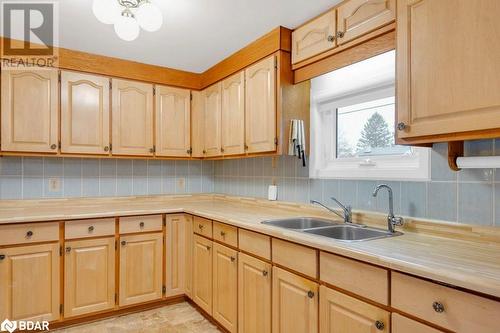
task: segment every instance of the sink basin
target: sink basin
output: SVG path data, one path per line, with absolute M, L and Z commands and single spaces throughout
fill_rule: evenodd
M 359 226 L 346 225 L 340 225 L 329 227 L 304 230 L 305 233 L 313 234 L 344 241 L 361 241 L 377 239 L 398 236 L 403 234 L 400 232 L 391 233 L 385 230 L 371 228 Z
M 312 228 L 329 227 L 339 225 L 339 222 L 317 218 L 301 217 L 293 218 L 273 220 L 263 221 L 262 224 L 270 225 L 288 229 L 299 230 L 311 229 Z

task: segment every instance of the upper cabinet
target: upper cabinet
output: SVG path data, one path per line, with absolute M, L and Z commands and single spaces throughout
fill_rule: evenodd
M 252 153 L 271 152 L 276 150 L 277 130 L 277 117 L 276 82 L 277 60 L 275 54 L 251 66 L 245 70 L 246 87 L 245 122 L 245 129 L 247 152 Z
M 335 10 L 330 10 L 328 12 L 293 31 L 292 36 L 292 63 L 294 64 L 313 56 L 328 50 L 336 46 L 336 14 Z
M 476 131 L 500 129 L 500 64 L 500 48 L 498 41 L 500 2 L 496 0 L 473 1 L 465 0 L 398 0 L 397 49 L 397 136 L 400 142 L 430 142 L 498 136 L 498 130 L 482 133 Z M 475 132 L 477 136 L 469 136 Z
M 109 154 L 110 142 L 110 128 L 109 124 L 110 116 L 110 107 L 109 96 L 110 82 L 109 78 L 72 72 L 63 71 L 61 74 L 61 152 L 66 153 L 103 154 Z
M 245 115 L 245 76 L 243 71 L 226 79 L 222 83 L 222 153 L 225 155 L 243 154 L 245 149 L 244 137 Z
M 2 70 L 1 81 L 1 147 L 2 151 L 23 152 L 56 153 L 58 146 L 58 70 Z
M 203 96 L 203 104 L 204 110 L 203 114 L 204 124 L 203 130 L 204 136 L 204 148 L 203 153 L 205 157 L 213 157 L 221 155 L 221 114 L 222 110 L 221 105 L 221 81 L 207 88 L 202 92 Z
M 191 109 L 191 95 L 190 90 L 160 86 L 156 86 L 156 156 L 183 157 L 189 157 L 191 152 L 191 121 L 190 117 Z
M 123 155 L 152 156 L 155 151 L 153 141 L 153 85 L 149 84 L 132 81 L 112 79 L 112 131 L 113 153 L 117 155 Z

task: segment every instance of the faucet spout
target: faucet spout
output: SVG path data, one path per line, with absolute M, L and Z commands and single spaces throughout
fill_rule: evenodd
M 345 223 L 352 223 L 352 210 L 351 206 L 348 205 L 346 206 L 341 203 L 336 199 L 332 197 L 331 199 L 338 204 L 341 209 L 343 210 L 343 214 L 341 214 L 325 205 L 318 201 L 314 200 L 310 200 L 311 205 L 312 204 L 316 204 L 322 207 L 335 214 L 343 219 Z
M 391 188 L 391 187 L 385 184 L 381 184 L 376 187 L 372 195 L 374 197 L 376 197 L 380 189 L 385 189 L 388 191 L 389 207 L 389 211 L 387 219 L 388 228 L 389 232 L 394 233 L 395 231 L 395 226 L 402 226 L 404 222 L 403 218 L 398 216 L 397 218 L 394 214 L 393 196 L 393 192 Z

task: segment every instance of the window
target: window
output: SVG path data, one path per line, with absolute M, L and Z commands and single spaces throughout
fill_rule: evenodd
M 324 75 L 312 80 L 311 92 L 311 161 L 310 176 L 314 178 L 359 178 L 397 180 L 423 180 L 429 178 L 429 149 L 396 145 L 394 141 L 395 115 L 395 55 L 393 51 L 369 59 Z

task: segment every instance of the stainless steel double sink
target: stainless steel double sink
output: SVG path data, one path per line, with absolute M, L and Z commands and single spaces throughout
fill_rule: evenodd
M 366 241 L 376 239 L 392 237 L 402 235 L 401 231 L 392 233 L 386 230 L 379 229 L 357 224 L 353 224 L 317 218 L 305 217 L 298 217 L 296 218 L 292 218 L 273 220 L 269 220 L 261 222 L 263 224 L 269 225 L 291 230 L 325 237 L 347 242 Z

